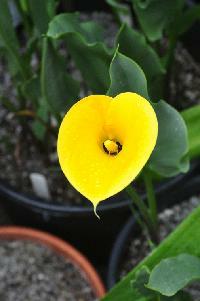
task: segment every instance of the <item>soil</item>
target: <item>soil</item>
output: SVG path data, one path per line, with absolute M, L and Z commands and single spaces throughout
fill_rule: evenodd
M 200 88 L 199 90 L 200 82 L 200 66 L 192 57 L 186 49 L 181 46 L 181 44 L 178 44 L 175 54 L 175 61 L 172 68 L 170 87 L 170 103 L 178 109 L 181 110 L 185 109 L 198 103 L 200 103 Z
M 0 273 L 0 301 L 25 301 L 23 300 L 39 301 L 93 301 L 97 300 L 93 291 L 88 282 L 86 277 L 80 269 L 63 257 L 54 253 L 54 251 L 41 244 L 34 243 L 29 241 L 8 240 L 0 242 L 0 264 L 1 268 Z
M 24 123 L 13 113 L 8 111 L 0 101 L 0 170 L 4 170 L 0 175 L 0 179 L 8 183 L 19 191 L 31 195 L 36 195 L 39 193 L 34 190 L 31 180 L 31 176 L 35 173 L 42 175 L 47 187 L 48 193 L 43 201 L 65 205 L 79 205 L 88 206 L 88 201 L 83 198 L 67 181 L 59 167 L 56 151 L 56 137 L 47 137 L 45 146 L 40 145 L 33 136 L 27 125 L 31 125 L 31 121 L 27 119 Z M 175 65 L 175 70 L 171 84 L 171 98 L 172 102 L 177 102 L 182 101 L 182 108 L 195 103 L 200 99 L 200 66 L 195 63 L 192 58 L 186 50 L 179 46 L 176 52 Z M 117 26 L 112 16 L 103 12 L 101 13 L 83 14 L 80 19 L 84 20 L 93 19 L 100 23 L 105 29 L 105 40 L 108 45 L 112 46 L 114 42 L 114 37 L 117 31 Z M 4 61 L 0 58 L 0 79 L 1 87 L 0 94 L 14 103 L 16 102 L 16 92 Z M 70 68 L 75 77 L 81 78 L 79 73 L 71 63 Z M 83 81 L 82 85 L 81 97 L 91 92 L 86 90 Z
M 188 216 L 190 212 L 200 204 L 200 197 L 192 197 L 188 200 L 169 209 L 165 209 L 162 213 L 159 214 L 160 228 L 160 239 L 162 240 L 170 234 L 176 227 L 179 224 Z M 134 239 L 131 236 L 130 239 L 127 243 L 127 249 L 126 254 L 122 257 L 126 260 L 124 262 L 123 260 L 119 269 L 119 279 L 123 278 L 127 273 L 131 270 L 142 260 L 149 254 L 150 248 L 148 242 L 148 238 L 144 232 L 138 238 Z M 195 301 L 199 298 L 200 300 L 200 283 L 195 282 L 187 289 L 192 296 L 193 296 Z

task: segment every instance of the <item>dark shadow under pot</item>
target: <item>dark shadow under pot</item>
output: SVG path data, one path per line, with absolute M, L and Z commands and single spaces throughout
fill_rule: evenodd
M 111 288 L 148 254 L 150 250 L 148 245 L 147 240 L 133 217 L 130 217 L 121 230 L 118 235 L 114 243 L 110 256 L 107 278 L 107 284 L 109 290 Z M 200 193 L 200 173 L 197 173 L 195 177 L 191 178 L 188 178 L 188 183 L 183 185 L 181 190 L 174 192 L 166 191 L 166 198 L 173 199 L 176 194 L 178 202 L 174 203 L 174 206 L 166 206 L 164 211 L 163 208 L 159 208 L 160 233 L 161 240 L 165 238 L 195 207 L 200 205 L 200 197 L 192 197 Z M 178 203 L 181 199 L 181 201 L 178 205 Z

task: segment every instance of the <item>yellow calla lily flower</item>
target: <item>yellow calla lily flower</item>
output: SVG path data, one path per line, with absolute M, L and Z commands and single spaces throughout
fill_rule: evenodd
M 158 125 L 156 115 L 150 103 L 138 94 L 128 92 L 117 95 L 115 98 L 103 95 L 93 95 L 86 97 L 79 101 L 68 111 L 63 120 L 60 127 L 57 147 L 59 160 L 62 170 L 69 181 L 78 191 L 92 202 L 95 208 L 100 201 L 104 200 L 117 193 L 123 189 L 134 180 L 146 163 L 150 156 L 155 146 L 158 133 Z

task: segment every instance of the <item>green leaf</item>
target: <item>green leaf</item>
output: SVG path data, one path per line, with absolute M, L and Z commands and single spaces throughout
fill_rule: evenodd
M 158 122 L 158 137 L 157 141 L 156 146 L 150 158 L 149 164 L 150 168 L 159 174 L 165 177 L 169 177 L 174 176 L 181 172 L 186 172 L 189 168 L 189 163 L 187 154 L 189 149 L 188 144 L 188 139 L 187 128 L 183 119 L 179 113 L 171 106 L 163 101 L 156 103 L 152 103 L 157 116 Z
M 142 29 L 150 41 L 155 41 L 162 38 L 164 30 L 172 23 L 174 22 L 177 17 L 181 12 L 184 5 L 185 0 L 132 0 L 133 7 L 137 16 L 139 22 Z
M 16 61 L 5 46 L 3 44 L 2 47 L 0 50 L 0 57 L 4 57 L 7 63 L 8 69 L 8 70 L 10 74 L 13 79 L 17 79 L 21 80 L 22 78 L 22 74 L 19 67 L 16 63 Z
M 136 276 L 131 282 L 131 286 L 134 292 L 134 297 L 138 296 L 137 297 L 137 299 L 140 299 L 145 297 L 145 300 L 150 300 L 154 301 L 157 300 L 157 293 L 153 291 L 148 289 L 146 286 L 149 280 L 150 273 L 149 269 L 145 266 L 143 266 L 138 272 L 137 270 Z
M 109 4 L 113 10 L 118 19 L 121 23 L 126 22 L 129 24 L 131 23 L 131 12 L 129 6 L 127 4 L 120 0 L 106 0 L 107 4 Z
M 145 74 L 147 79 L 150 97 L 157 99 L 162 97 L 163 91 L 163 82 L 165 71 L 164 67 L 162 66 L 160 58 L 151 46 L 147 44 L 145 37 L 140 32 L 136 31 L 128 26 L 124 24 L 121 28 L 117 37 L 116 43 L 119 44 L 119 51 L 132 59 L 141 67 Z
M 120 0 L 106 0 L 106 3 L 110 5 L 112 7 L 124 13 L 128 13 L 128 9 L 129 10 L 127 5 L 125 4 Z
M 109 85 L 109 67 L 112 56 L 105 50 L 103 44 L 97 43 L 94 45 L 87 46 L 78 36 L 72 36 L 68 38 L 69 45 L 68 43 L 68 48 L 70 52 L 72 57 L 76 63 L 77 66 L 80 70 L 85 81 L 93 92 L 103 94 L 106 92 Z
M 200 157 L 200 124 L 200 105 L 197 105 L 185 110 L 182 112 L 182 116 L 185 121 L 187 128 L 188 132 L 189 148 L 189 154 L 188 152 L 190 159 L 191 159 Z
M 0 12 L 1 10 L 0 19 L 0 32 L 3 43 L 8 45 L 9 47 L 15 49 L 17 52 L 19 49 L 19 43 L 17 38 L 15 32 L 11 15 L 9 10 L 8 1 L 4 0 L 1 0 L 0 3 Z
M 116 51 L 116 52 L 111 63 L 109 72 L 110 74 L 111 83 L 108 91 L 107 94 L 111 96 L 115 96 L 120 93 L 125 92 L 134 92 L 139 94 L 148 99 L 147 82 L 144 73 L 140 67 L 132 60 L 124 55 Z
M 65 63 L 62 58 L 54 48 L 54 47 L 49 39 L 45 38 L 43 42 L 42 66 L 41 75 L 41 81 L 42 97 L 48 104 L 50 109 L 53 114 L 58 115 L 62 112 L 64 112 L 77 100 L 79 91 L 79 84 L 67 74 L 67 69 L 66 71 Z
M 176 229 L 173 233 L 166 238 L 152 253 L 141 262 L 108 293 L 102 300 L 105 301 L 125 301 L 146 301 L 146 298 L 140 299 L 135 298 L 135 294 L 130 284 L 131 280 L 136 277 L 136 273 L 140 270 L 143 265 L 147 266 L 151 270 L 163 259 L 170 257 L 174 257 L 180 254 L 185 253 L 196 256 L 200 257 L 200 246 L 199 242 L 200 232 L 200 207 L 192 212 Z
M 174 24 L 169 29 L 170 34 L 172 34 L 176 37 L 177 37 L 183 34 L 188 31 L 191 26 L 198 20 L 200 19 L 200 5 L 193 5 L 192 7 L 184 12 L 176 19 Z
M 109 84 L 109 67 L 113 52 L 112 50 L 106 48 L 106 47 L 101 41 L 101 31 L 99 27 L 92 22 L 84 22 L 80 23 L 78 19 L 78 14 L 73 14 L 67 13 L 65 14 L 61 14 L 57 16 L 50 22 L 48 31 L 47 36 L 53 39 L 65 39 L 67 44 L 67 49 L 71 55 L 75 62 L 77 66 L 80 70 L 85 81 L 94 93 L 104 93 L 107 91 Z
M 150 278 L 150 275 L 152 275 L 152 273 L 146 266 L 142 266 L 141 269 L 136 272 L 136 276 L 135 277 L 131 282 L 131 286 L 133 290 L 134 296 L 134 301 L 140 300 L 140 301 L 144 300 L 145 301 L 165 301 L 169 300 L 169 298 L 165 296 L 160 294 L 161 293 L 157 290 L 152 290 L 151 287 L 148 287 L 148 283 Z M 170 297 L 170 301 L 190 301 L 192 300 L 189 294 L 185 292 L 181 291 L 180 291 L 174 295 L 172 296 L 174 297 Z M 162 275 L 161 277 L 160 279 L 162 279 Z M 165 282 L 166 284 L 169 282 Z M 157 280 L 159 281 L 159 279 L 156 279 Z M 155 267 L 153 270 L 154 271 Z
M 151 272 L 149 280 L 147 287 L 148 288 L 169 297 L 175 295 L 179 291 L 184 288 L 189 284 L 196 280 L 200 280 L 200 260 L 198 257 L 187 254 L 182 254 L 175 257 L 165 259 L 155 266 Z
M 34 23 L 39 33 L 42 34 L 46 33 L 48 28 L 48 24 L 50 20 L 50 17 L 53 17 L 53 8 L 55 8 L 55 0 L 49 0 L 45 1 L 37 0 L 28 0 L 28 3 L 31 15 Z M 48 14 L 50 13 L 51 15 Z
M 6 56 L 8 61 L 12 60 L 12 67 L 13 69 L 13 65 L 15 70 L 24 78 L 26 77 L 26 69 L 25 65 L 20 56 L 19 47 L 19 43 L 16 35 L 15 32 L 11 15 L 8 6 L 8 1 L 6 0 L 1 0 L 0 3 L 0 38 L 4 47 L 5 47 L 7 51 L 7 55 Z M 14 70 L 13 73 L 15 73 Z
M 82 29 L 78 18 L 80 14 L 76 13 L 63 13 L 54 17 L 49 24 L 48 30 L 47 32 L 47 36 L 54 39 L 59 39 L 65 37 L 67 34 L 72 33 L 76 33 L 80 35 L 83 35 L 83 29 Z
M 91 43 L 102 42 L 103 40 L 103 38 L 104 32 L 102 27 L 96 23 L 89 21 L 87 22 L 83 22 L 79 25 L 81 25 L 81 30 L 82 34 L 87 42 L 87 43 Z
M 186 155 L 188 151 L 188 146 L 187 129 L 181 115 L 172 107 L 164 101 L 160 101 L 159 103 L 151 103 L 156 113 L 159 126 L 159 131 L 157 143 L 154 151 L 150 159 L 150 168 L 163 176 L 167 177 L 175 175 L 181 172 L 187 171 L 189 167 L 188 159 Z M 110 72 L 111 84 L 107 94 L 111 96 L 115 96 L 120 93 L 125 92 L 134 92 L 139 94 L 148 99 L 147 85 L 145 75 L 139 66 L 131 59 L 121 54 L 117 51 L 112 61 L 110 68 Z
M 79 19 L 79 14 L 77 13 L 65 13 L 58 15 L 50 22 L 48 30 L 47 35 L 48 36 L 54 39 L 59 39 L 65 37 L 70 34 L 75 34 L 82 38 L 86 43 L 87 44 L 94 44 L 98 42 L 103 42 L 103 36 L 104 32 L 102 27 L 98 24 L 92 21 L 80 22 Z

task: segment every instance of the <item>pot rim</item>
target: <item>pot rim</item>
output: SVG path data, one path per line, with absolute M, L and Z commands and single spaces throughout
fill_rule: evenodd
M 35 208 L 35 210 L 43 210 L 50 211 L 54 215 L 61 213 L 89 214 L 93 213 L 93 208 L 92 204 L 84 207 L 85 206 L 60 205 L 56 205 L 50 202 L 50 203 L 45 202 L 42 198 L 36 196 L 32 196 L 18 191 L 14 188 L 6 183 L 0 179 L 0 192 L 5 198 L 12 199 L 15 203 L 20 202 L 23 206 L 27 207 L 31 206 Z M 118 202 L 114 200 L 108 200 L 101 202 L 98 206 L 98 212 L 105 212 L 111 210 L 117 210 L 129 206 L 131 202 L 130 199 L 122 197 L 122 201 Z M 186 174 L 180 174 L 168 180 L 161 182 L 156 189 L 158 194 L 164 190 L 167 190 L 171 186 L 175 185 L 185 177 L 188 176 L 188 173 L 193 173 L 197 169 L 199 164 L 194 162 L 195 164 L 192 165 L 190 171 Z M 145 199 L 145 192 L 140 196 Z
M 123 252 L 125 252 L 125 248 L 123 248 L 123 247 L 127 241 L 130 235 L 130 233 L 134 233 L 134 228 L 138 228 L 138 226 L 135 219 L 132 215 L 127 221 L 121 230 L 116 239 L 113 245 L 109 259 L 108 271 L 107 276 L 107 285 L 108 289 L 111 289 L 116 283 L 116 276 L 118 272 L 118 270 L 120 266 L 120 262 L 123 255 Z
M 55 236 L 51 234 L 41 231 L 30 228 L 14 226 L 0 226 L 0 240 L 5 239 L 11 239 L 30 240 L 34 242 L 38 242 L 41 243 L 55 251 L 57 253 L 72 261 L 72 263 L 85 273 L 87 279 L 94 292 L 98 298 L 102 298 L 106 292 L 104 285 L 97 272 L 90 262 L 86 258 L 83 254 L 82 254 L 70 244 Z

